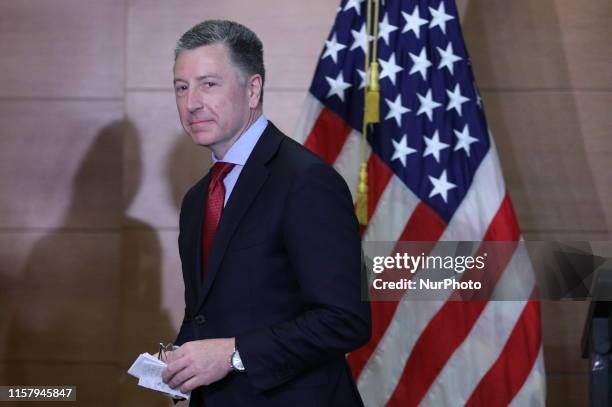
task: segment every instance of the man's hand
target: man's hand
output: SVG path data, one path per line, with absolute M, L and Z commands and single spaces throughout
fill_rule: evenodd
M 210 384 L 222 379 L 232 370 L 230 364 L 230 358 L 234 348 L 235 342 L 235 338 L 226 338 L 222 339 L 212 339 L 187 342 L 174 351 L 166 352 L 166 359 L 167 366 L 162 375 L 163 381 L 173 388 L 180 387 L 181 392 L 189 392 L 197 387 Z

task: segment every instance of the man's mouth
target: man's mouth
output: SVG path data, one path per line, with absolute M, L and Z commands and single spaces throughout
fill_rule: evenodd
M 201 130 L 209 127 L 212 122 L 213 124 L 213 120 L 203 119 L 199 119 L 189 122 L 189 127 L 193 130 Z
M 209 119 L 198 119 L 196 120 L 190 121 L 189 124 L 192 125 L 204 123 L 208 123 L 213 121 Z

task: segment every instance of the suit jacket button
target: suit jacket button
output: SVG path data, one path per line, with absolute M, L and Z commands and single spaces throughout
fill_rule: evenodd
M 195 318 L 195 322 L 199 325 L 204 324 L 206 320 L 204 316 L 202 315 L 197 315 Z

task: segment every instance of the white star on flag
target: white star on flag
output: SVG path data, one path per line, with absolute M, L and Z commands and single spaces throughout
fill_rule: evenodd
M 402 15 L 406 21 L 406 23 L 402 29 L 402 33 L 409 31 L 412 31 L 418 39 L 420 36 L 420 26 L 427 24 L 427 20 L 420 18 L 418 7 L 416 5 L 411 15 L 407 13 L 402 11 Z
M 359 15 L 360 15 L 361 3 L 365 0 L 348 0 L 343 10 L 343 11 L 347 11 L 351 9 L 351 8 L 355 9 L 356 13 Z
M 445 50 L 441 49 L 440 47 L 436 47 L 440 55 L 440 64 L 438 65 L 438 69 L 447 68 L 451 74 L 454 74 L 454 63 L 461 60 L 462 58 L 454 54 L 452 43 L 449 42 Z
M 479 91 L 475 83 L 473 83 L 474 93 L 475 91 L 476 97 L 476 102 L 479 108 L 482 108 L 482 99 Z
M 459 84 L 456 84 L 454 91 L 446 90 L 447 94 L 449 98 L 449 102 L 446 110 L 448 111 L 454 108 L 461 117 L 462 115 L 462 104 L 470 100 L 469 98 L 463 96 L 460 92 L 460 88 Z
M 432 15 L 432 19 L 429 25 L 430 30 L 431 29 L 437 26 L 439 26 L 443 33 L 446 34 L 445 29 L 446 31 L 446 22 L 455 18 L 450 15 L 445 13 L 445 8 L 444 1 L 441 2 L 437 10 L 431 7 L 429 9 Z
M 385 41 L 386 45 L 389 45 L 389 34 L 397 30 L 399 28 L 398 27 L 391 25 L 388 20 L 388 13 L 386 13 L 383 18 L 383 19 L 379 24 L 379 33 L 378 38 L 381 38 Z
M 396 74 L 404 69 L 401 66 L 397 65 L 395 55 L 393 52 L 390 56 L 388 61 L 385 61 L 382 59 L 379 61 L 382 68 L 379 79 L 381 80 L 386 77 L 390 79 L 393 85 L 395 86 Z
M 427 59 L 426 50 L 424 46 L 418 56 L 411 53 L 408 53 L 414 64 L 409 73 L 412 74 L 418 72 L 422 75 L 423 80 L 426 80 L 427 70 L 433 64 Z
M 365 72 L 359 69 L 357 69 L 357 72 L 360 77 L 361 81 L 360 82 L 359 89 L 365 88 L 366 82 Z
M 338 52 L 347 47 L 345 45 L 337 42 L 337 35 L 335 32 L 331 40 L 326 40 L 326 49 L 321 59 L 325 58 L 330 55 L 332 59 L 336 64 L 337 62 Z
M 448 181 L 446 173 L 446 170 L 444 170 L 438 179 L 432 176 L 429 176 L 429 180 L 430 180 L 433 186 L 432 190 L 429 195 L 429 199 L 437 195 L 441 196 L 445 203 L 447 203 L 447 199 L 448 191 L 456 187 L 456 185 Z
M 417 150 L 412 148 L 407 145 L 407 138 L 405 134 L 399 142 L 398 142 L 393 139 L 391 139 L 394 148 L 394 152 L 392 158 L 391 156 L 391 161 L 398 159 L 401 161 L 403 167 L 406 167 L 406 157 L 411 154 L 415 153 Z
M 330 86 L 330 89 L 326 96 L 328 98 L 336 94 L 343 102 L 344 100 L 344 91 L 353 85 L 344 81 L 343 77 L 343 73 L 344 72 L 340 71 L 336 79 L 329 77 L 324 77 Z
M 469 158 L 470 154 L 470 145 L 478 141 L 478 139 L 471 136 L 470 137 L 468 125 L 466 124 L 461 132 L 457 130 L 453 130 L 458 140 L 455 146 L 454 151 L 459 151 L 457 150 L 463 149 L 466 153 Z
M 352 35 L 354 40 L 352 46 L 351 44 L 350 50 L 357 48 L 361 48 L 365 54 L 369 40 L 371 40 L 373 36 L 369 36 L 366 32 L 366 24 L 364 23 L 359 31 L 351 30 Z
M 440 153 L 443 149 L 449 148 L 449 144 L 444 143 L 440 141 L 439 136 L 439 132 L 436 130 L 434 134 L 430 139 L 424 136 L 424 140 L 426 144 L 426 148 L 423 154 L 423 157 L 427 157 L 429 155 L 433 155 L 437 162 L 439 163 L 440 157 Z
M 389 111 L 384 119 L 386 120 L 390 118 L 394 118 L 396 120 L 398 127 L 402 128 L 401 127 L 401 116 L 405 113 L 409 112 L 411 110 L 401 105 L 401 96 L 399 93 L 394 101 L 384 98 L 389 108 Z
M 416 116 L 425 113 L 428 117 L 431 122 L 433 118 L 433 109 L 440 107 L 441 105 L 440 103 L 436 102 L 432 99 L 432 92 L 430 88 L 425 96 L 423 96 L 417 93 L 417 96 L 421 104 Z

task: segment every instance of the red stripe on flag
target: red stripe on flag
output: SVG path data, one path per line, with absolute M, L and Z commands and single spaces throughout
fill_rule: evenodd
M 349 354 L 348 361 L 355 379 L 356 380 L 374 351 L 392 319 L 398 305 L 398 301 L 371 301 L 372 325 L 372 331 L 371 340 L 363 347 Z M 437 241 L 445 230 L 446 224 L 442 218 L 434 211 L 430 207 L 423 203 L 419 203 L 416 207 L 411 216 L 398 240 L 399 241 Z
M 477 407 L 484 406 L 488 407 L 507 406 L 520 390 L 532 370 L 538 355 L 541 341 L 540 320 L 540 307 L 538 301 L 529 301 L 524 308 L 521 315 L 499 357 L 482 379 L 466 404 L 466 406 Z
M 404 229 L 399 239 L 401 241 L 412 241 L 435 242 L 441 237 L 447 225 L 445 221 L 432 209 L 426 204 L 421 202 L 415 209 L 411 217 L 409 222 Z
M 417 341 L 405 365 L 400 379 L 392 396 L 386 406 L 416 406 L 421 402 L 427 391 L 458 346 L 464 341 L 486 305 L 487 301 L 447 301 L 430 321 Z M 517 241 L 520 236 L 508 195 L 506 194 L 485 235 L 484 240 Z M 512 256 L 513 250 L 507 252 L 503 251 L 499 256 L 504 257 L 492 261 L 493 266 L 488 268 L 487 272 L 494 272 L 493 268 L 505 269 Z M 515 222 L 515 227 L 508 226 L 508 222 Z M 480 247 L 477 255 L 482 255 Z M 499 276 L 502 272 L 494 273 Z
M 331 165 L 335 162 L 343 147 L 351 131 L 351 127 L 347 125 L 343 119 L 334 112 L 327 108 L 323 108 L 306 140 L 303 145 L 311 150 L 325 161 Z
M 494 220 L 491 224 L 483 240 L 486 241 L 517 241 L 520 237 L 520 233 L 519 224 L 509 195 L 506 193 Z

